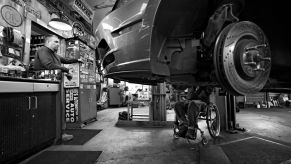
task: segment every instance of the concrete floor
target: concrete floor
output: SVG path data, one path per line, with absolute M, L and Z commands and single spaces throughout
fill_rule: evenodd
M 184 139 L 173 140 L 173 130 L 170 128 L 153 128 L 131 127 L 119 127 L 115 126 L 118 119 L 118 112 L 127 110 L 125 108 L 110 108 L 98 112 L 98 121 L 92 123 L 84 127 L 86 129 L 102 129 L 101 132 L 85 144 L 81 146 L 57 145 L 52 146 L 45 150 L 61 151 L 66 150 L 88 150 L 103 151 L 96 164 L 162 164 L 177 164 L 213 163 L 218 158 L 225 158 L 222 152 L 211 148 L 211 146 L 216 144 L 213 140 L 209 144 L 208 149 L 203 148 L 200 144 L 196 144 L 201 140 L 200 136 L 197 141 L 189 143 Z M 291 109 L 286 108 L 282 109 L 242 109 L 237 115 L 237 121 L 241 127 L 247 129 L 247 133 L 230 134 L 226 133 L 222 133 L 223 142 L 227 142 L 231 140 L 236 140 L 247 136 L 252 133 L 282 141 L 291 144 Z M 207 131 L 205 121 L 201 121 L 198 125 L 205 130 L 207 139 L 211 139 Z M 173 110 L 167 110 L 167 120 L 172 121 L 174 118 L 174 114 Z M 217 158 L 210 160 L 204 160 L 217 155 Z M 30 159 L 28 159 L 22 162 L 23 164 Z M 142 110 L 146 111 L 146 108 L 139 109 Z
M 264 136 L 278 140 L 291 144 L 291 108 L 285 108 L 275 108 L 265 109 L 249 108 L 243 109 L 236 115 L 237 119 L 237 121 L 242 128 L 246 128 L 249 133 L 254 133 L 259 135 Z
M 127 110 L 127 108 L 110 108 L 98 112 L 98 121 L 92 123 L 84 127 L 84 129 L 102 129 L 102 131 L 97 135 L 85 144 L 81 146 L 59 145 L 54 145 L 45 150 L 58 151 L 62 151 L 66 150 L 75 151 L 73 150 L 103 151 L 99 158 L 97 164 L 135 164 L 137 163 L 142 164 L 157 164 L 168 163 L 195 164 L 198 160 L 197 145 L 195 142 L 188 143 L 187 140 L 183 139 L 173 140 L 173 132 L 172 128 L 152 128 L 130 127 L 119 127 L 115 126 L 118 119 L 118 112 Z M 168 120 L 174 120 L 174 111 L 168 111 Z M 139 112 L 144 113 L 148 111 L 148 107 L 136 108 L 141 110 L 136 113 L 137 115 Z M 30 159 L 27 159 L 21 163 L 25 164 Z

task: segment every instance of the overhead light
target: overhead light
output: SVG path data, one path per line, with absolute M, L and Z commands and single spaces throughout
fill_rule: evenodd
M 72 30 L 72 26 L 66 21 L 59 18 L 54 18 L 50 20 L 49 25 L 50 26 L 56 29 L 66 31 L 70 31 Z
M 51 12 L 50 15 L 51 13 L 51 19 L 48 24 L 50 26 L 56 29 L 66 31 L 70 31 L 72 30 L 72 26 L 71 25 L 68 21 L 69 20 L 64 18 L 68 18 L 64 15 L 63 15 L 62 11 L 58 13 L 59 15 L 59 17 L 57 16 L 55 12 Z

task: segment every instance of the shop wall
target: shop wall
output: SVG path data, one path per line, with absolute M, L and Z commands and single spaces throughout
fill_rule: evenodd
M 247 104 L 251 105 L 257 103 L 259 103 L 265 101 L 265 93 L 260 92 L 260 93 L 249 95 L 246 96 L 246 100 L 245 104 Z
M 30 64 L 32 58 L 30 58 L 31 48 L 31 44 L 32 24 L 35 23 L 41 26 L 45 29 L 50 33 L 56 34 L 62 38 L 60 42 L 60 48 L 58 54 L 65 57 L 66 45 L 64 39 L 74 37 L 73 31 L 63 31 L 54 29 L 47 25 L 51 18 L 59 17 L 56 13 L 60 9 L 53 7 L 49 4 L 53 1 L 39 0 L 0 0 L 0 11 L 5 10 L 10 10 L 10 13 L 0 12 L 1 16 L 0 20 L 0 24 L 4 27 L 11 27 L 21 32 L 22 35 L 25 39 L 23 57 L 23 61 L 26 65 Z M 88 45 L 94 49 L 96 48 L 96 41 L 92 34 L 93 33 L 87 33 L 84 27 L 80 30 L 83 35 L 78 36 L 83 40 L 88 43 Z M 78 24 L 76 23 L 83 24 L 77 20 L 77 18 L 71 16 L 68 21 L 73 25 Z
M 20 0 L 0 0 L 0 8 L 1 8 L 6 5 L 8 5 L 17 11 L 21 16 L 21 22 L 22 22 L 20 26 L 12 26 L 5 21 L 2 16 L 0 20 L 0 24 L 3 26 L 8 26 L 20 31 L 24 34 L 26 32 L 30 30 L 30 29 L 26 27 L 26 23 L 27 19 L 31 21 L 33 21 L 41 25 L 51 31 L 65 38 L 70 37 L 72 37 L 72 32 L 69 32 L 57 30 L 52 28 L 48 26 L 48 22 L 50 21 L 51 17 L 56 16 L 55 14 L 50 14 L 50 13 L 47 8 L 40 3 L 36 0 L 27 1 L 26 4 L 24 1 Z M 12 19 L 16 19 L 18 17 L 14 16 L 14 17 L 6 15 L 6 17 L 8 17 Z
M 31 31 L 31 27 L 32 21 L 40 25 L 49 31 L 58 35 L 64 38 L 72 37 L 73 35 L 71 31 L 69 32 L 57 30 L 52 28 L 48 26 L 48 23 L 52 17 L 56 15 L 50 13 L 48 9 L 36 0 L 25 0 L 27 1 L 19 0 L 0 0 L 0 25 L 4 27 L 11 27 L 21 32 L 25 40 L 23 59 L 23 62 L 28 65 L 30 61 L 30 49 Z M 64 56 L 65 48 L 64 41 L 61 41 L 61 44 L 59 54 Z

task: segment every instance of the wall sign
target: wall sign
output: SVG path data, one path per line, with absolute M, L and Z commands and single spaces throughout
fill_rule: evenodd
M 80 0 L 74 0 L 72 7 L 81 15 L 83 16 L 85 20 L 91 24 L 93 19 L 93 13 L 90 8 L 89 8 Z
M 36 0 L 43 5 L 43 6 L 47 8 L 48 11 L 53 12 L 59 12 L 59 10 L 54 6 L 51 4 L 56 4 L 58 3 L 53 3 L 49 1 L 51 0 Z
M 2 5 L 1 11 L 1 15 L 5 22 L 10 25 L 14 27 L 18 27 L 21 26 L 21 25 L 23 21 L 22 19 L 22 15 L 13 7 L 8 5 L 4 5 L 3 7 Z
M 19 5 L 19 6 L 23 7 L 23 2 L 20 0 L 12 0 L 12 2 L 13 2 Z
M 73 34 L 76 36 L 84 36 L 84 28 L 81 23 L 78 22 L 74 22 L 73 25 Z
M 78 88 L 73 88 L 69 89 L 65 89 L 65 119 L 67 123 L 74 123 L 78 121 L 79 117 L 78 118 L 79 111 L 78 107 L 79 107 L 78 97 L 79 95 Z
M 32 1 L 30 0 L 10 0 L 13 2 L 22 7 L 26 5 L 24 4 L 31 5 Z
M 29 14 L 34 15 L 32 16 L 38 19 L 41 19 L 41 13 L 42 12 L 38 11 L 32 7 L 27 5 L 26 7 L 25 5 L 25 10 L 26 14 L 31 13 Z

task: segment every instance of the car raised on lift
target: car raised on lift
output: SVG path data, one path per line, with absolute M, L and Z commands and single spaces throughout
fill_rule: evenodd
M 160 82 L 168 82 L 177 87 L 184 88 L 195 85 L 212 86 L 218 86 L 223 88 L 228 92 L 234 95 L 243 95 L 255 93 L 265 89 L 290 87 L 289 82 L 291 78 L 286 76 L 284 77 L 271 73 L 271 66 L 275 65 L 278 71 L 287 65 L 276 63 L 277 59 L 273 61 L 275 55 L 271 55 L 271 47 L 265 34 L 261 28 L 256 24 L 247 20 L 259 14 L 253 5 L 260 2 L 255 1 L 244 4 L 246 13 L 242 12 L 240 17 L 235 16 L 233 3 L 225 4 L 220 6 L 216 5 L 220 8 L 213 7 L 212 1 L 204 0 L 117 0 L 111 12 L 107 14 L 99 24 L 95 31 L 98 45 L 97 49 L 101 63 L 101 69 L 105 77 L 136 83 L 153 85 Z M 208 46 L 205 46 L 205 37 L 215 38 Z M 220 18 L 224 19 L 223 23 L 217 24 L 214 14 Z M 262 21 L 259 21 L 260 25 L 266 26 Z M 268 27 L 267 32 L 271 31 Z M 286 53 L 285 56 L 291 56 Z

